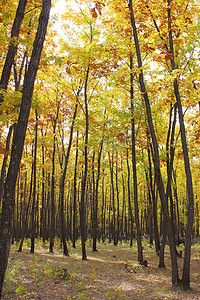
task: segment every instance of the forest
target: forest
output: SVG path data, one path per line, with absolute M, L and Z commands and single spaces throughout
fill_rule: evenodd
M 125 263 L 125 270 L 131 274 L 141 270 L 150 272 L 149 251 L 154 258 L 158 270 L 170 269 L 171 287 L 190 291 L 193 275 L 191 271 L 191 260 L 194 252 L 198 269 L 200 248 L 193 248 L 194 242 L 199 243 L 200 215 L 199 211 L 200 201 L 200 97 L 199 93 L 200 83 L 199 61 L 200 49 L 200 6 L 198 1 L 188 0 L 105 0 L 100 1 L 78 0 L 71 1 L 31 0 L 0 0 L 0 75 L 0 169 L 0 299 L 4 294 L 3 287 L 12 257 L 25 258 L 27 251 L 33 254 L 33 259 L 41 247 L 56 259 L 57 250 L 69 259 L 77 248 L 80 255 L 79 264 L 90 262 L 88 255 L 107 255 L 109 246 L 113 260 L 126 248 L 134 257 L 134 268 Z M 84 287 L 83 292 L 77 299 L 143 299 L 144 295 L 137 296 L 126 295 L 121 291 L 101 297 L 84 296 Z M 61 269 L 58 277 L 72 280 L 65 268 Z M 144 299 L 163 299 L 151 295 Z M 196 278 L 200 283 L 200 274 L 198 270 Z M 183 294 L 179 297 L 168 299 L 183 299 Z M 31 297 L 25 299 L 47 299 Z M 184 299 L 195 299 L 194 295 L 190 297 Z M 23 299 L 13 297 L 4 299 Z M 200 296 L 200 289 L 196 293 Z

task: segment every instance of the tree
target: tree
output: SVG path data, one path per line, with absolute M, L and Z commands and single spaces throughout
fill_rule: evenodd
M 163 181 L 161 173 L 158 146 L 156 137 L 153 123 L 151 109 L 147 91 L 145 86 L 143 74 L 142 65 L 141 55 L 138 37 L 133 8 L 132 4 L 132 0 L 129 0 L 129 7 L 131 15 L 131 22 L 133 30 L 133 34 L 134 38 L 136 51 L 138 66 L 140 70 L 139 77 L 139 82 L 142 95 L 145 103 L 149 129 L 151 136 L 153 146 L 154 150 L 154 166 L 156 174 L 158 188 L 162 205 L 163 213 L 167 228 L 170 247 L 170 251 L 172 263 L 172 285 L 179 285 L 180 282 L 178 274 L 178 267 L 176 254 L 176 250 L 174 242 L 169 214 L 167 201 L 165 193 Z
M 12 224 L 12 219 L 14 207 L 15 199 L 15 187 L 20 164 L 24 143 L 25 137 L 29 114 L 30 113 L 31 103 L 35 80 L 41 55 L 43 44 L 45 39 L 51 5 L 51 0 L 43 0 L 43 3 L 38 25 L 37 31 L 33 47 L 31 58 L 26 76 L 25 75 L 22 95 L 22 99 L 18 121 L 16 125 L 13 137 L 13 141 L 10 160 L 7 176 L 5 182 L 3 200 L 2 209 L 1 224 L 0 249 L 0 258 L 1 263 L 0 270 L 0 296 L 1 298 L 3 284 L 9 255 Z

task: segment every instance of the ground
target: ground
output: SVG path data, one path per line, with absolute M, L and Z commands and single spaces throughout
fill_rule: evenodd
M 128 244 L 122 244 L 118 246 L 114 246 L 108 243 L 102 244 L 98 244 L 98 252 L 92 252 L 91 241 L 87 241 L 87 260 L 82 262 L 81 255 L 81 246 L 79 241 L 75 250 L 69 245 L 69 257 L 63 256 L 59 244 L 56 244 L 54 253 L 48 253 L 48 245 L 43 245 L 41 241 L 37 241 L 35 255 L 29 252 L 30 248 L 27 242 L 24 245 L 23 252 L 17 253 L 17 245 L 12 245 L 2 299 L 42 299 L 46 300 L 79 299 L 94 299 L 98 300 L 109 299 L 189 299 L 200 299 L 200 243 L 192 245 L 191 272 L 191 288 L 188 292 L 180 289 L 175 290 L 171 288 L 171 272 L 169 252 L 168 246 L 166 249 L 166 269 L 158 269 L 158 259 L 154 247 L 150 248 L 149 242 L 143 242 L 144 253 L 144 257 L 148 262 L 148 267 L 143 267 L 137 263 L 137 256 L 136 245 L 130 248 Z M 183 258 L 179 259 L 181 273 Z

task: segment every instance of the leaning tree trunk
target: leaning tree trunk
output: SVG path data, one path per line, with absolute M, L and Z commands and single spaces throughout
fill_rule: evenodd
M 132 4 L 132 0 L 129 0 L 129 7 L 131 14 L 131 22 L 132 26 L 137 58 L 138 66 L 140 71 L 139 76 L 139 80 L 140 88 L 145 104 L 148 122 L 150 132 L 154 150 L 154 156 L 155 154 L 154 161 L 155 171 L 157 180 L 157 184 L 162 205 L 164 217 L 167 226 L 169 242 L 170 250 L 172 265 L 172 285 L 174 286 L 179 285 L 180 281 L 178 272 L 178 268 L 176 252 L 176 248 L 174 243 L 172 230 L 169 216 L 168 205 L 165 193 L 164 185 L 161 172 L 158 145 L 156 137 L 153 123 L 151 110 L 150 103 L 147 91 L 145 86 L 142 67 L 142 62 L 140 49 L 137 31 L 135 19 Z
M 6 58 L 3 69 L 0 82 L 0 89 L 7 90 L 7 88 L 11 72 L 12 66 L 13 65 L 15 56 L 17 52 L 17 47 L 18 43 L 16 43 L 16 39 L 18 39 L 19 35 L 20 28 L 24 17 L 25 8 L 27 3 L 27 0 L 20 0 L 18 6 L 13 24 L 11 31 L 11 40 L 13 40 L 14 41 L 10 43 L 6 57 Z M 0 94 L 0 103 L 3 102 L 3 95 L 1 91 Z
M 174 89 L 174 93 L 176 98 L 178 109 L 180 129 L 181 135 L 181 139 L 183 152 L 185 168 L 187 188 L 188 197 L 189 201 L 188 206 L 188 217 L 186 230 L 185 243 L 185 250 L 183 270 L 182 281 L 182 285 L 186 288 L 190 288 L 190 270 L 191 248 L 191 238 L 193 226 L 194 212 L 194 199 L 192 179 L 188 150 L 187 145 L 186 135 L 184 122 L 182 109 L 182 105 L 180 95 L 178 81 L 176 77 L 173 82 Z M 167 12 L 168 10 L 168 32 L 169 36 L 170 52 L 172 56 L 171 61 L 171 67 L 174 71 L 176 68 L 174 56 L 174 51 L 172 31 L 171 16 L 171 7 L 170 9 L 171 0 L 167 0 L 168 7 Z
M 13 138 L 13 143 L 11 153 L 10 162 L 4 187 L 4 192 L 2 208 L 2 215 L 0 242 L 0 296 L 1 298 L 3 285 L 9 254 L 10 248 L 10 244 L 12 225 L 12 220 L 14 208 L 15 198 L 15 190 L 16 182 L 21 160 L 23 149 L 28 119 L 30 111 L 35 80 L 39 64 L 46 33 L 51 5 L 51 0 L 43 0 L 42 10 L 39 18 L 39 22 L 35 40 L 33 45 L 33 49 L 31 58 L 27 73 L 24 79 L 24 83 L 23 87 L 22 98 L 18 122 L 14 131 Z
M 9 127 L 9 131 L 7 136 L 6 145 L 6 152 L 4 156 L 3 162 L 1 170 L 0 185 L 0 204 L 1 206 L 1 201 L 3 196 L 4 182 L 4 181 L 6 174 L 6 168 L 8 157 L 8 153 L 10 146 L 11 135 L 12 135 L 14 125 L 13 127 L 13 125 Z
M 67 256 L 69 255 L 66 242 L 65 233 L 65 223 L 64 204 L 64 191 L 65 179 L 68 166 L 69 157 L 73 139 L 73 135 L 74 125 L 77 113 L 78 105 L 78 96 L 77 96 L 75 108 L 72 120 L 70 132 L 69 142 L 66 156 L 65 157 L 65 163 L 63 172 L 61 177 L 60 184 L 60 224 L 61 236 L 63 247 L 63 254 Z

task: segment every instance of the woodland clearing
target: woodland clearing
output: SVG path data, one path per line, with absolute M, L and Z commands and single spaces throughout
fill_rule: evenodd
M 94 299 L 98 300 L 107 299 L 191 299 L 200 299 L 200 243 L 194 243 L 192 247 L 191 268 L 191 289 L 187 291 L 171 288 L 171 273 L 169 249 L 166 245 L 166 250 L 165 259 L 166 269 L 158 269 L 158 258 L 155 253 L 154 247 L 151 248 L 148 242 L 143 242 L 144 252 L 145 259 L 148 261 L 148 267 L 141 266 L 137 262 L 137 257 L 136 242 L 131 249 L 128 243 L 115 246 L 110 243 L 98 243 L 98 252 L 92 252 L 91 241 L 87 241 L 87 255 L 88 259 L 84 262 L 81 258 L 81 243 L 78 241 L 75 249 L 69 246 L 70 256 L 68 257 L 62 255 L 62 250 L 56 242 L 54 253 L 49 253 L 47 244 L 45 245 L 38 239 L 35 254 L 29 253 L 29 245 L 26 240 L 23 252 L 17 252 L 17 245 L 12 245 L 5 282 L 3 295 L 3 299 L 53 299 Z M 182 258 L 179 258 L 180 269 L 182 264 Z M 184 247 L 179 247 L 180 251 Z

